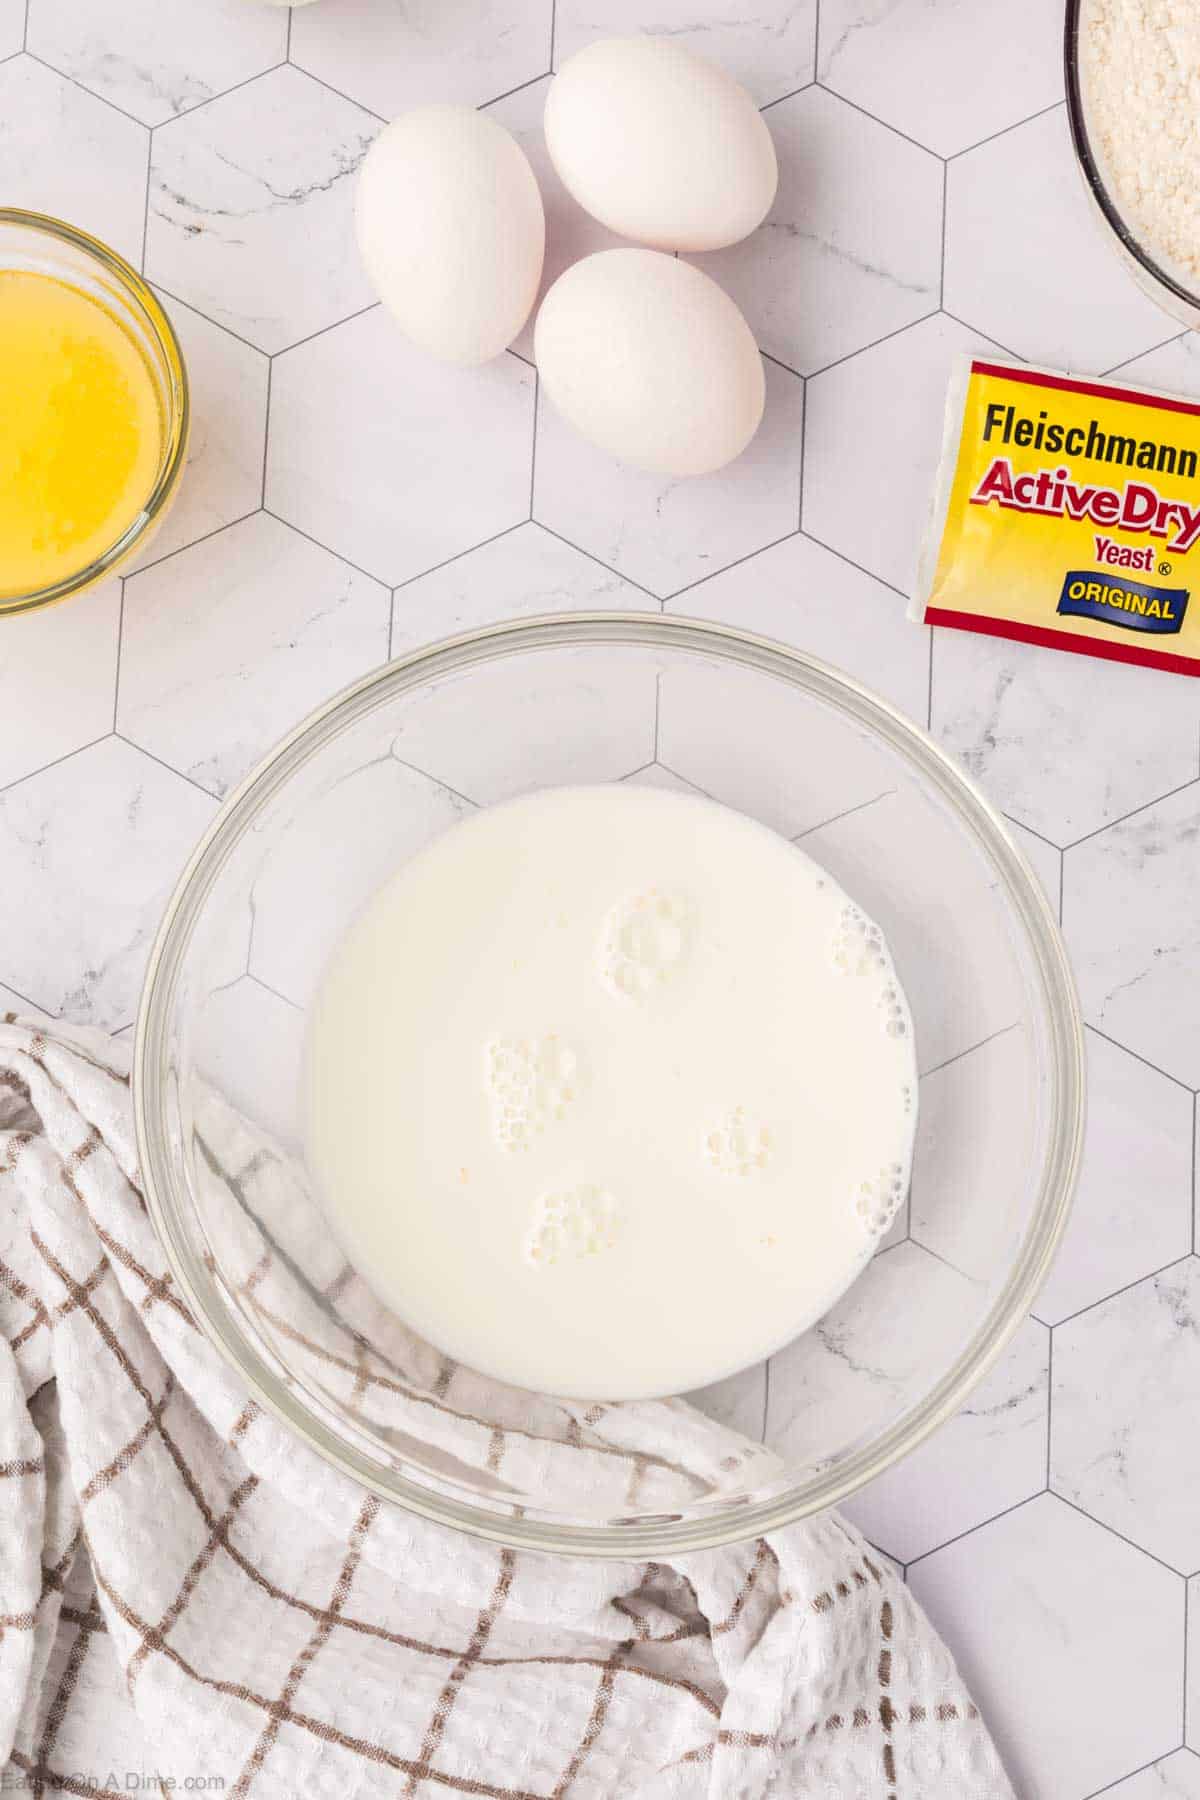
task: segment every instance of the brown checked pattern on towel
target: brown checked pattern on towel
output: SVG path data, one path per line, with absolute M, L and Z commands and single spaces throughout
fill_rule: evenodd
M 954 1745 L 990 1774 L 978 1800 L 1011 1800 L 973 1707 L 917 1610 L 852 1531 L 829 1519 L 686 1565 L 559 1565 L 458 1539 L 408 1518 L 317 1463 L 230 1378 L 188 1315 L 115 1147 L 105 1110 L 124 1089 L 99 1044 L 86 1056 L 12 1026 L 0 1028 L 0 1073 L 25 1085 L 44 1130 L 0 1134 L 0 1204 L 21 1220 L 0 1271 L 0 1321 L 19 1378 L 10 1410 L 0 1398 L 0 1530 L 18 1549 L 0 1563 L 0 1730 L 11 1736 L 10 1776 L 34 1794 L 118 1797 L 133 1767 L 217 1781 L 238 1800 L 284 1800 L 303 1792 L 520 1800 L 626 1800 L 647 1783 L 672 1800 L 716 1800 L 775 1781 L 777 1792 L 813 1792 L 836 1778 L 882 1800 L 952 1800 L 919 1774 L 942 1766 Z M 691 1446 L 674 1411 L 669 1455 L 656 1455 L 618 1407 L 546 1414 L 557 1437 L 546 1443 L 489 1400 L 472 1373 L 429 1358 L 418 1375 L 398 1352 L 378 1355 L 352 1309 L 326 1338 L 293 1323 L 304 1260 L 248 1232 L 239 1280 L 267 1322 L 297 1332 L 314 1368 L 371 1422 L 377 1405 L 420 1408 L 476 1467 L 502 1480 L 538 1452 L 577 1458 L 618 1497 L 661 1480 L 701 1491 L 728 1444 Z M 368 1297 L 343 1266 L 331 1268 L 312 1288 L 351 1307 Z M 238 1165 L 243 1193 L 274 1174 L 259 1146 Z M 914 1652 L 884 1676 L 876 1645 L 891 1650 L 903 1629 Z M 815 1682 L 787 1684 L 783 1673 L 808 1660 Z M 781 1696 L 770 1719 L 761 1710 L 775 1683 Z

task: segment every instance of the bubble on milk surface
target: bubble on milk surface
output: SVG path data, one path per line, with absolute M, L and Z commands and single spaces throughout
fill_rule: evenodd
M 493 1131 L 501 1147 L 510 1152 L 527 1152 L 549 1124 L 564 1117 L 577 1092 L 578 1056 L 555 1033 L 533 1038 L 497 1037 L 487 1043 L 485 1074 L 491 1106 Z
M 767 1127 L 747 1113 L 746 1109 L 740 1105 L 733 1108 L 705 1138 L 705 1153 L 710 1164 L 722 1174 L 745 1177 L 765 1168 L 769 1162 L 772 1148 L 771 1133 Z
M 890 961 L 881 929 L 856 906 L 848 902 L 839 917 L 832 948 L 834 966 L 844 974 L 861 976 L 883 974 L 890 969 Z
M 907 1186 L 906 1168 L 902 1162 L 897 1161 L 882 1166 L 876 1176 L 860 1183 L 855 1196 L 855 1207 L 859 1218 L 872 1236 L 881 1237 L 890 1227 L 904 1199 Z
M 643 1001 L 674 976 L 686 957 L 691 928 L 690 908 L 682 895 L 653 887 L 619 903 L 608 913 L 599 948 L 599 968 L 606 986 L 617 996 Z
M 526 1261 L 537 1267 L 551 1266 L 561 1261 L 587 1258 L 614 1248 L 619 1234 L 618 1211 L 612 1195 L 597 1185 L 587 1182 L 543 1195 L 538 1201 L 533 1222 L 526 1236 L 524 1251 Z

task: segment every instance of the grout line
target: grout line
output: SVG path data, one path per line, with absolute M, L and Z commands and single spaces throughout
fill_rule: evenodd
M 29 14 L 30 8 L 30 0 L 25 0 L 24 15 L 22 34 L 22 42 L 21 47 L 22 51 L 27 51 L 28 47 Z
M 1115 1538 L 1148 1558 L 1179 1579 L 1186 1593 L 1188 1577 L 1180 1570 L 1103 1519 L 1089 1512 L 1081 1505 L 1052 1487 L 1049 1491 L 1051 1497 L 1059 1501 Z
M 396 606 L 396 598 L 399 588 L 392 588 L 390 592 L 389 605 L 387 656 L 389 662 L 394 658 L 393 646 Z
M 770 363 L 804 383 L 806 378 L 801 370 L 777 355 L 767 351 L 759 345 L 759 354 L 763 360 Z M 676 259 L 680 257 L 681 252 L 674 252 Z
M 534 388 L 532 418 L 530 476 L 529 489 L 529 507 L 528 522 L 532 523 L 534 518 L 534 499 L 536 487 L 537 449 L 540 405 L 540 376 L 534 367 Z
M 1009 359 L 1021 363 L 1025 363 L 1028 359 L 960 315 L 943 306 L 941 310 L 944 317 L 968 331 L 975 337 L 983 338 Z
M 521 519 L 475 544 L 455 553 L 439 562 L 408 577 L 393 585 L 393 595 L 397 594 L 403 589 L 437 572 L 514 533 L 522 530 L 532 522 L 528 519 Z
M 258 71 L 233 84 L 228 88 L 212 94 L 171 114 L 167 119 L 159 121 L 152 129 L 157 129 L 188 117 L 198 111 L 215 103 L 286 66 L 286 59 Z
M 1193 776 L 1176 787 L 1144 803 L 1117 818 L 1108 820 L 1093 830 L 1063 846 L 1064 852 L 1072 850 L 1102 834 L 1128 822 L 1141 814 L 1198 785 L 1197 777 Z
M 1084 1800 L 1101 1800 L 1102 1795 L 1111 1794 L 1116 1789 L 1140 1775 L 1156 1768 L 1168 1758 L 1187 1746 L 1181 1743 L 1157 1755 L 1150 1761 L 1130 1770 L 1124 1772 L 1111 1782 L 1098 1789 L 1091 1790 Z
M 575 543 L 542 519 L 536 517 L 532 522 L 537 524 L 550 535 L 620 580 L 638 591 L 661 607 L 663 602 L 661 597 L 635 579 L 612 566 L 583 546 Z
M 973 151 L 993 142 L 1057 110 L 1065 110 L 1065 99 L 1053 102 L 1030 115 L 996 131 L 981 139 L 952 153 L 945 159 L 949 162 L 968 155 Z
M 122 579 L 126 581 L 134 580 L 178 556 L 255 517 L 262 509 L 257 505 L 247 512 L 212 529 L 132 569 Z
M 264 351 L 262 346 L 254 343 L 227 323 L 215 319 L 195 305 L 193 301 L 186 300 L 168 288 L 156 278 L 150 279 L 152 285 L 160 295 L 194 313 L 218 330 L 224 332 L 260 355 L 270 356 L 272 353 Z
M 813 76 L 814 83 L 821 78 L 822 73 L 821 64 L 821 0 L 814 0 Z
M 144 120 L 129 112 L 102 93 L 86 86 L 68 71 L 51 64 L 36 52 L 29 50 L 26 43 L 25 52 L 29 59 L 60 79 L 69 83 L 79 91 L 100 103 L 149 134 L 150 128 Z
M 61 1014 L 37 1002 L 22 991 L 12 986 L 10 982 L 0 978 L 0 984 L 15 998 L 35 1011 L 41 1012 L 52 1018 L 60 1018 Z
M 1145 1272 L 1114 1290 L 1092 1301 L 1054 1322 L 1052 1329 L 1057 1330 L 1064 1325 L 1072 1323 L 1086 1314 L 1129 1292 L 1136 1287 L 1155 1280 L 1189 1260 L 1191 1252 L 1185 1250 L 1182 1255 L 1176 1256 L 1159 1267 Z M 1038 1323 L 1048 1323 L 1039 1318 Z
M 1188 1713 L 1189 1691 L 1188 1687 L 1190 1591 L 1189 1584 L 1185 1581 L 1184 1588 L 1183 1646 L 1183 1670 L 1182 1719 L 1183 1741 L 1184 1747 L 1188 1747 Z
M 791 100 L 808 91 L 818 85 L 815 73 L 813 78 L 797 87 L 764 103 L 759 109 L 760 113 L 764 113 Z
M 551 0 L 550 9 L 549 56 L 549 72 L 553 73 L 555 69 L 557 18 L 557 0 Z
M 351 313 L 272 352 L 259 351 L 259 355 L 265 355 L 271 363 L 276 359 L 310 343 L 328 333 L 381 307 L 382 303 L 376 299 Z
M 906 142 L 926 156 L 944 165 L 947 159 L 928 145 L 922 143 L 892 123 L 882 118 L 837 89 L 829 86 L 818 76 L 813 84 L 826 94 L 871 120 L 882 129 Z
M 938 1064 L 918 1072 L 918 1080 L 922 1080 L 949 1067 L 1019 1027 L 1019 1021 L 1015 1021 L 1004 1027 L 999 1028 L 965 1049 L 956 1053 Z
M 123 634 L 125 599 L 125 578 L 121 576 L 118 612 L 113 704 L 112 733 L 116 735 L 123 645 Z
M 246 974 L 238 979 L 251 982 L 293 1010 L 303 1012 L 304 1008 L 257 975 L 247 970 Z
M 895 794 L 897 789 L 889 789 L 844 809 L 840 812 L 811 826 L 792 836 L 791 843 L 797 843 L 811 835 L 875 805 L 880 801 Z
M 1177 1087 L 1194 1095 L 1195 1090 L 1177 1076 L 1173 1075 L 1143 1055 L 1116 1039 L 1089 1020 L 1085 1020 L 1085 1029 L 1141 1063 Z
M 301 75 L 371 118 L 376 119 L 382 126 L 390 122 L 382 115 L 351 96 L 316 74 L 306 65 L 292 61 L 289 44 L 288 62 L 277 67 L 288 66 Z
M 1115 365 L 1100 372 L 1100 378 L 1105 379 L 1128 368 L 1135 362 L 1173 344 L 1190 335 L 1189 331 L 1185 328 L 1156 343 Z
M 767 552 L 799 536 L 799 528 L 795 527 L 754 550 L 737 557 L 717 570 L 709 571 L 673 591 L 662 599 L 661 604 L 664 609 L 686 594 Z
M 23 784 L 104 742 L 116 734 L 107 729 L 96 737 L 83 744 L 79 745 L 15 779 L 0 786 L 0 795 L 7 794 Z
M 853 359 L 866 353 L 930 320 L 938 317 L 942 309 L 935 305 L 926 313 L 884 333 L 878 338 L 838 357 L 816 369 L 810 370 L 805 378 L 808 382 L 828 373 Z
M 128 747 L 145 756 L 162 768 L 186 782 L 211 801 L 219 803 L 225 796 L 221 794 L 215 794 L 192 776 L 171 764 L 140 742 L 115 730 L 113 736 Z
M 544 80 L 554 72 L 551 68 L 540 72 L 497 95 L 491 97 L 477 106 L 476 111 L 484 111 L 533 86 Z
M 264 426 L 262 448 L 262 458 L 259 507 L 266 509 L 266 496 L 270 417 L 273 380 L 273 358 L 268 360 L 265 399 Z
M 264 503 L 259 509 L 265 516 L 274 520 L 306 540 L 377 585 L 386 588 L 390 585 L 385 578 L 368 570 L 350 559 L 341 552 L 333 549 Z
M 1198 1102 L 1196 1094 L 1193 1094 L 1193 1118 L 1191 1172 L 1192 1204 L 1192 1254 L 1196 1253 L 1197 1244 L 1196 1239 L 1196 1142 L 1198 1121 Z
M 1028 1495 L 987 1518 L 980 1521 L 911 1560 L 904 1565 L 907 1579 L 907 1572 L 937 1554 L 1043 1497 L 1044 1490 L 1034 1495 Z
M 947 163 L 943 163 L 940 260 L 939 291 L 939 307 L 944 308 L 945 300 L 945 284 L 948 208 L 948 178 L 949 168 Z
M 294 15 L 294 7 L 289 5 L 286 28 L 284 62 L 290 62 L 292 31 Z
M 1046 1441 L 1046 1467 L 1045 1490 L 1050 1491 L 1052 1459 L 1052 1427 L 1054 1326 L 1048 1326 L 1047 1359 L 1047 1418 Z

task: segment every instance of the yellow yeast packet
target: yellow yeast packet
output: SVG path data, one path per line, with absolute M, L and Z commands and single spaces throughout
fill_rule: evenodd
M 1200 676 L 1200 598 L 1188 607 L 1200 579 L 1200 404 L 1120 384 L 1068 377 L 1031 366 L 963 356 L 952 373 L 931 524 L 922 551 L 912 619 Z

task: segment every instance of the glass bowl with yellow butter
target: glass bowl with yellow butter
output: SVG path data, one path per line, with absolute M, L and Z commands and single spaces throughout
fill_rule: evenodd
M 96 239 L 47 215 L 0 207 L 0 615 L 27 611 L 76 595 L 108 575 L 145 544 L 171 502 L 182 469 L 188 433 L 188 387 L 183 357 L 169 320 L 149 287 L 123 259 Z

